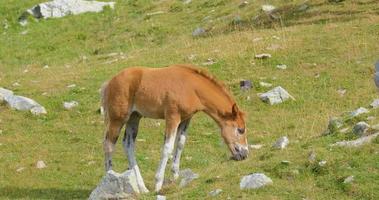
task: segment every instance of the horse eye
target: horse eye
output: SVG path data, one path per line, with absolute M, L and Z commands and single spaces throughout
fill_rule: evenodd
M 237 130 L 239 134 L 243 134 L 245 132 L 245 128 L 237 128 Z

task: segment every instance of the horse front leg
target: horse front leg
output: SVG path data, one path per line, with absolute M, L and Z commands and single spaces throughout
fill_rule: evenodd
M 141 118 L 142 117 L 137 114 L 132 114 L 128 121 L 127 121 L 124 138 L 123 139 L 123 145 L 125 153 L 127 156 L 129 165 L 129 169 L 133 170 L 134 174 L 136 175 L 136 179 L 139 190 L 143 193 L 148 193 L 149 191 L 146 187 L 144 183 L 143 179 L 138 166 L 135 155 L 135 142 L 138 132 L 138 130 L 139 122 Z
M 173 151 L 175 143 L 176 135 L 179 123 L 180 123 L 180 117 L 169 116 L 169 118 L 166 118 L 166 126 L 164 144 L 162 150 L 161 158 L 155 178 L 156 179 L 155 192 L 159 192 L 163 185 L 165 169 L 169 158 Z
M 172 166 L 172 171 L 174 179 L 174 180 L 178 179 L 179 175 L 180 163 L 181 154 L 183 150 L 187 135 L 187 129 L 189 125 L 190 119 L 188 119 L 183 121 L 182 121 L 179 126 L 178 130 L 176 150 L 173 161 Z

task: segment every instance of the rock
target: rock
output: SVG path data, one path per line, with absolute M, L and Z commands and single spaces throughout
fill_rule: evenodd
M 251 150 L 252 149 L 260 149 L 264 146 L 260 144 L 255 144 L 257 145 L 251 145 L 249 146 Z
M 21 167 L 17 169 L 16 168 L 16 172 L 21 172 L 25 170 L 25 167 Z
M 272 54 L 265 53 L 261 53 L 263 54 L 259 54 L 255 55 L 255 58 L 258 59 L 265 59 L 273 57 L 270 55 Z
M 210 196 L 214 197 L 220 194 L 223 190 L 221 189 L 217 189 L 215 190 L 214 190 L 210 192 L 209 193 Z
M 263 87 L 272 87 L 272 84 L 264 82 L 259 82 L 259 85 Z
M 287 160 L 283 160 L 282 159 L 281 164 L 285 165 L 289 165 L 291 162 Z
M 352 132 L 357 135 L 361 136 L 365 134 L 368 130 L 370 127 L 366 122 L 360 121 L 362 122 L 358 122 L 353 128 Z
M 287 69 L 287 65 L 283 64 L 278 64 L 280 65 L 276 65 L 276 68 L 284 70 Z
M 289 99 L 294 99 L 287 91 L 280 86 L 279 86 L 267 92 L 260 95 L 260 99 L 264 102 L 268 103 L 271 105 L 278 104 L 283 102 Z
M 280 37 L 275 35 L 271 37 L 274 39 L 279 40 L 280 40 Z
M 11 108 L 18 110 L 24 111 L 29 110 L 34 114 L 46 114 L 46 110 L 39 104 L 33 100 L 29 98 L 21 96 L 13 95 L 14 96 L 10 96 L 5 99 Z
M 66 86 L 68 88 L 75 88 L 76 86 L 76 84 L 71 84 Z
M 181 177 L 181 181 L 179 185 L 179 187 L 183 187 L 185 186 L 195 179 L 196 179 L 200 176 L 198 174 L 194 173 L 193 173 L 191 169 L 184 169 L 179 172 L 179 176 Z
M 276 9 L 276 7 L 272 5 L 262 5 L 261 10 L 262 8 L 262 11 L 269 13 Z
M 351 112 L 350 115 L 351 117 L 355 117 L 365 113 L 369 113 L 369 110 L 365 109 L 367 108 L 361 107 L 356 110 Z
M 9 99 L 14 94 L 13 91 L 5 89 L 6 88 L 1 88 L 0 86 L 0 103 L 4 101 L 8 101 L 6 100 Z
M 241 81 L 240 82 L 240 89 L 244 91 L 250 90 L 253 86 L 252 87 L 252 82 L 249 80 L 243 80 Z
M 161 195 L 157 195 L 157 200 L 166 200 L 166 196 Z
M 316 156 L 317 156 L 315 151 L 311 151 L 309 154 L 308 159 L 308 161 L 312 163 L 316 161 Z
M 48 69 L 50 67 L 48 65 L 44 65 L 43 68 L 44 69 Z
M 379 99 L 375 99 L 370 105 L 373 109 L 379 108 Z
M 343 141 L 337 142 L 333 144 L 329 145 L 332 146 L 351 147 L 358 147 L 363 145 L 366 144 L 370 143 L 372 140 L 378 136 L 379 136 L 379 132 L 371 135 L 361 137 L 358 139 L 350 141 Z
M 341 88 L 337 90 L 337 92 L 341 97 L 345 95 L 347 90 L 342 88 Z
M 192 32 L 192 36 L 195 37 L 205 36 L 206 34 L 206 30 L 203 28 L 199 27 L 197 28 Z
M 273 146 L 271 147 L 278 149 L 284 149 L 289 143 L 289 141 L 287 137 L 285 136 L 280 138 L 273 144 Z
M 47 167 L 45 163 L 43 162 L 45 161 L 40 160 L 38 162 L 37 160 L 36 167 L 38 169 L 42 169 Z
M 17 82 L 16 82 L 12 84 L 12 86 L 17 87 L 21 86 L 21 84 Z
M 76 15 L 87 12 L 101 12 L 105 6 L 109 6 L 113 9 L 116 2 L 101 2 L 95 1 L 75 0 L 55 0 L 47 2 L 38 4 L 35 6 L 25 11 L 30 14 L 36 18 L 45 18 L 43 19 L 52 18 L 58 18 L 63 17 L 67 15 Z M 21 21 L 25 19 L 25 17 L 21 17 Z
M 329 120 L 328 129 L 325 134 L 325 135 L 328 134 L 336 132 L 337 130 L 343 126 L 343 122 L 342 119 L 335 117 L 333 117 Z
M 348 184 L 354 181 L 354 176 L 352 175 L 350 176 L 348 176 L 348 177 L 344 179 L 343 183 L 346 184 Z
M 78 106 L 80 104 L 76 101 L 72 101 L 68 102 L 64 102 L 63 104 L 63 107 L 67 110 L 71 110 L 73 108 Z
M 202 65 L 207 66 L 212 65 L 216 63 L 217 63 L 213 58 L 209 58 L 205 61 L 207 62 L 202 63 Z
M 183 0 L 183 4 L 188 4 L 192 2 L 192 0 Z
M 257 189 L 273 183 L 271 179 L 264 174 L 262 173 L 254 173 L 247 176 L 245 176 L 241 179 L 240 184 L 240 189 Z
M 323 160 L 321 161 L 319 161 L 318 165 L 321 167 L 325 166 L 327 162 L 328 161 Z
M 92 191 L 90 195 L 89 200 L 108 199 L 134 199 L 133 197 L 140 192 L 138 187 L 136 178 L 135 174 L 132 170 L 128 170 L 121 174 L 110 170 L 106 174 L 96 188 Z

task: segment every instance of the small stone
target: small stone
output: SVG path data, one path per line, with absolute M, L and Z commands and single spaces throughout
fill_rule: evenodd
M 309 154 L 308 159 L 308 161 L 312 163 L 316 161 L 316 156 L 317 156 L 315 151 L 311 151 Z
M 68 87 L 66 88 L 75 88 L 76 86 L 76 84 L 71 84 L 66 86 Z
M 195 179 L 196 179 L 200 176 L 199 175 L 191 171 L 193 170 L 189 169 L 184 169 L 179 172 L 179 176 L 181 177 L 181 181 L 180 182 L 179 187 L 183 187 L 185 186 Z
M 272 87 L 272 84 L 270 83 L 263 82 L 259 82 L 259 85 L 263 87 Z
M 216 63 L 217 63 L 213 58 L 209 58 L 205 61 L 207 62 L 202 63 L 202 65 L 207 66 L 212 65 Z
M 333 133 L 337 131 L 337 130 L 343 126 L 343 122 L 342 119 L 335 117 L 333 117 L 329 120 L 328 129 L 329 132 L 326 133 Z
M 28 23 L 27 19 L 21 19 L 20 21 L 19 19 L 19 24 L 24 27 L 24 25 L 25 27 Z
M 22 85 L 17 82 L 16 82 L 12 84 L 12 86 L 17 87 L 21 86 Z
M 379 136 L 379 132 L 371 135 L 361 137 L 355 140 L 349 141 L 343 141 L 337 142 L 333 144 L 329 145 L 332 146 L 351 147 L 359 147 L 366 144 L 370 143 L 372 140 L 378 136 Z
M 273 146 L 271 147 L 278 149 L 282 149 L 286 148 L 286 147 L 289 143 L 289 139 L 285 136 L 280 138 L 273 144 Z
M 50 66 L 47 65 L 43 66 L 43 69 L 48 69 L 49 67 Z
M 375 99 L 370 105 L 373 109 L 379 108 L 379 99 Z
M 275 6 L 271 5 L 262 5 L 261 10 L 262 8 L 262 11 L 269 13 L 276 9 Z
M 196 59 L 196 55 L 195 54 L 191 54 L 187 57 L 188 59 L 188 60 L 192 61 Z
M 357 135 L 361 136 L 365 134 L 368 130 L 370 127 L 366 122 L 360 121 L 362 122 L 358 122 L 353 128 L 352 132 Z
M 183 4 L 188 4 L 192 2 L 192 0 L 183 0 Z
M 347 90 L 342 88 L 337 90 L 338 93 L 341 97 L 345 95 Z
M 30 72 L 28 71 L 30 70 L 26 69 L 22 72 L 25 73 Z
M 354 181 L 354 176 L 352 175 L 350 176 L 348 176 L 348 177 L 344 179 L 343 183 L 346 184 L 348 184 Z
M 265 53 L 261 53 L 263 54 L 259 54 L 255 55 L 255 59 L 265 59 L 273 57 L 270 55 L 272 54 Z
M 42 169 L 47 167 L 45 163 L 43 162 L 45 161 L 40 160 L 38 162 L 37 160 L 36 167 L 38 169 Z
M 317 164 L 321 167 L 325 166 L 327 162 L 328 161 L 323 160 L 321 161 Z
M 275 35 L 271 37 L 274 39 L 279 40 L 280 40 L 280 37 L 279 37 Z
M 166 196 L 161 195 L 157 195 L 157 200 L 166 200 Z
M 241 179 L 240 184 L 240 189 L 257 189 L 273 183 L 271 179 L 264 174 L 262 173 L 254 173 L 247 176 L 245 176 Z
M 25 167 L 21 167 L 17 169 L 16 168 L 16 172 L 21 172 L 25 170 Z
M 260 144 L 255 144 L 257 145 L 251 145 L 249 146 L 251 150 L 252 149 L 260 149 L 264 146 Z
M 218 195 L 224 190 L 220 189 L 215 189 L 217 190 L 214 190 L 210 192 L 209 191 L 209 195 L 213 197 Z
M 271 105 L 282 103 L 287 100 L 290 99 L 294 100 L 294 97 L 293 97 L 284 89 L 280 86 L 278 86 L 267 92 L 260 95 L 259 95 L 261 100 L 264 102 L 268 103 Z
M 64 102 L 63 104 L 63 107 L 67 110 L 71 110 L 73 108 L 78 106 L 80 104 L 76 101 L 72 101 L 68 102 Z
M 285 165 L 289 165 L 291 162 L 287 160 L 283 160 L 282 159 L 281 164 Z
M 33 107 L 30 111 L 33 115 L 38 115 L 36 116 L 40 115 L 47 114 L 47 112 L 45 108 L 41 106 L 37 106 Z
M 287 69 L 287 65 L 283 64 L 278 64 L 280 65 L 276 65 L 276 68 L 283 70 Z
M 249 80 L 244 80 L 240 81 L 240 89 L 244 91 L 250 90 L 253 86 L 251 81 Z
M 197 28 L 192 32 L 192 36 L 195 37 L 205 36 L 206 34 L 206 30 L 203 28 L 199 27 Z
M 365 113 L 369 113 L 369 110 L 363 107 L 361 107 L 356 110 L 351 112 L 350 115 L 351 117 L 355 117 Z

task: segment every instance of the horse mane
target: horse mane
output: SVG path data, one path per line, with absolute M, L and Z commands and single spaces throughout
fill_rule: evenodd
M 208 72 L 208 70 L 202 68 L 187 64 L 182 64 L 184 65 L 177 65 L 188 70 L 192 72 L 205 78 L 210 81 L 217 86 L 220 90 L 224 92 L 224 93 L 230 101 L 231 101 L 233 105 L 235 102 L 231 95 L 229 91 L 226 87 L 224 83 L 216 79 L 213 75 Z

